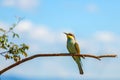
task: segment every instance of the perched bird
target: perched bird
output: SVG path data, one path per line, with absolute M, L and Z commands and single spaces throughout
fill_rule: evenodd
M 76 53 L 74 54 L 80 54 L 80 49 L 78 43 L 76 41 L 75 36 L 71 33 L 63 33 L 66 35 L 67 39 L 67 48 L 70 54 L 74 53 L 72 54 Z M 79 69 L 80 74 L 83 74 L 84 73 L 82 67 L 81 58 L 78 56 L 72 56 L 74 60 L 77 64 Z

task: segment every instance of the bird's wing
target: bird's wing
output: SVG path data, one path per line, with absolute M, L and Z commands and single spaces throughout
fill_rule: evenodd
M 75 47 L 77 51 L 77 54 L 80 54 L 80 50 L 79 46 L 77 42 L 75 42 Z

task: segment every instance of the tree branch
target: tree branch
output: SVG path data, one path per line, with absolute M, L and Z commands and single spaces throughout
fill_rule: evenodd
M 3 51 L 5 52 L 1 52 L 0 55 L 2 55 L 9 52 L 10 51 Z
M 94 59 L 102 60 L 100 58 L 110 57 L 114 57 L 118 56 L 114 54 L 102 55 L 98 56 L 87 54 L 76 54 L 62 53 L 57 53 L 53 54 L 36 54 L 29 57 L 23 59 L 5 68 L 1 70 L 0 71 L 0 75 L 12 68 L 19 65 L 20 64 L 24 63 L 25 62 L 33 59 L 39 57 L 47 57 L 60 56 L 74 56 L 87 57 L 96 58 Z

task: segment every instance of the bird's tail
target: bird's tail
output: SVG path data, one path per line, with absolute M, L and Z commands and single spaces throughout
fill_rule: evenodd
M 79 62 L 77 63 L 79 70 L 80 74 L 84 74 L 81 63 Z
M 73 58 L 77 64 L 79 69 L 79 72 L 81 75 L 84 74 L 82 67 L 82 65 L 81 58 L 79 57 L 73 57 Z

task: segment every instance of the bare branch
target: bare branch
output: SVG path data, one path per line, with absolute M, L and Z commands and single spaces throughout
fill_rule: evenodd
M 25 62 L 33 59 L 39 57 L 47 57 L 60 56 L 76 56 L 85 57 L 89 57 L 94 58 L 100 60 L 100 58 L 102 58 L 109 57 L 107 58 L 111 57 L 115 57 L 118 55 L 112 54 L 108 55 L 110 54 L 105 55 L 95 56 L 96 55 L 84 54 L 76 54 L 62 53 L 56 53 L 54 54 L 36 54 L 29 57 L 23 59 L 5 68 L 1 70 L 0 71 L 0 75 L 12 68 L 19 65 L 20 64 L 24 63 Z
M 98 56 L 98 58 L 102 58 L 109 57 L 117 57 L 117 55 L 111 54 L 107 55 L 102 55 Z
M 8 53 L 10 51 L 3 51 L 5 52 L 1 52 L 0 55 Z

